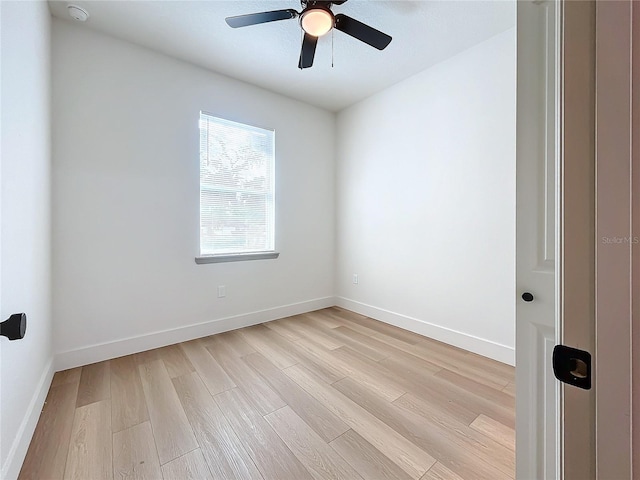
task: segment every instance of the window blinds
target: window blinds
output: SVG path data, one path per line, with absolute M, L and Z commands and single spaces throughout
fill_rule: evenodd
M 259 128 L 214 117 L 201 111 L 200 118 L 200 256 L 274 251 L 274 131 Z

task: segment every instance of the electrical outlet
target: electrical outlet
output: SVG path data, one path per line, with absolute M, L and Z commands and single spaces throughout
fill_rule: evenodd
M 222 298 L 226 297 L 226 286 L 222 285 L 221 285 L 219 286 L 218 287 L 218 298 Z
M 352 281 L 353 284 L 358 284 L 359 282 L 358 274 L 353 274 Z

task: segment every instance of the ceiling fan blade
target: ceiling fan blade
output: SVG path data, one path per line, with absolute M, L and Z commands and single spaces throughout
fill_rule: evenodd
M 302 69 L 311 67 L 313 64 L 318 38 L 309 34 L 305 33 L 300 56 L 298 68 Z
M 343 14 L 337 14 L 335 17 L 335 28 L 379 50 L 382 50 L 388 46 L 392 39 L 392 37 L 380 31 L 361 22 Z
M 284 9 L 286 10 L 281 10 L 257 13 L 228 17 L 225 20 L 228 25 L 233 28 L 236 28 L 265 23 L 282 20 L 292 19 L 298 17 L 298 11 L 291 9 Z
M 341 0 L 337 1 L 332 1 L 331 3 L 335 5 L 341 5 L 345 3 L 346 3 L 347 0 Z

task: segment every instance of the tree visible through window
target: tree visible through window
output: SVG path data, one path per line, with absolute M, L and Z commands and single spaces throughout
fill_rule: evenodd
M 268 252 L 274 250 L 274 131 L 259 128 L 214 117 L 202 112 L 200 116 L 200 256 Z

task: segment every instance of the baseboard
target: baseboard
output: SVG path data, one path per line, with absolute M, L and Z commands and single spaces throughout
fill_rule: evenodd
M 0 473 L 0 478 L 4 480 L 12 480 L 17 479 L 42 410 L 45 401 L 55 372 L 53 356 L 45 367 L 39 381 L 20 426 L 11 446 L 5 462 Z
M 327 297 L 317 299 L 214 320 L 197 324 L 176 328 L 89 346 L 77 349 L 56 353 L 56 371 L 68 369 L 144 351 L 232 330 L 290 316 L 330 307 L 335 305 L 335 297 Z
M 509 365 L 515 365 L 515 348 L 500 344 L 481 338 L 404 315 L 379 308 L 342 297 L 336 297 L 336 305 L 352 311 L 399 327 L 460 348 L 464 349 Z
M 434 339 L 496 360 L 511 365 L 515 365 L 515 349 L 507 346 L 444 327 L 342 297 L 326 297 L 312 300 L 214 320 L 201 323 L 103 343 L 58 353 L 55 357 L 55 370 L 59 371 L 165 346 L 223 332 L 325 308 L 336 305 L 355 312 L 420 334 Z

